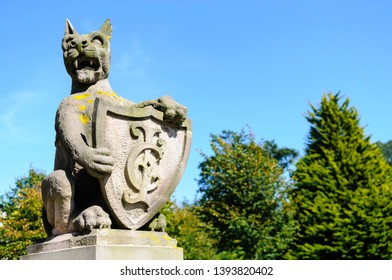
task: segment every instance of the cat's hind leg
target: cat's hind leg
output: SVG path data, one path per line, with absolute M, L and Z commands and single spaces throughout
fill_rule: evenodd
M 48 223 L 53 227 L 51 235 L 57 235 L 67 233 L 73 231 L 70 228 L 70 220 L 75 208 L 74 201 L 74 180 L 73 175 L 62 170 L 56 170 L 47 176 L 42 183 L 42 190 L 43 206 L 45 210 Z

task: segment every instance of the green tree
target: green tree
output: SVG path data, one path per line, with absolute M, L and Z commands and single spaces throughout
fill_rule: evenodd
M 273 158 L 277 160 L 279 165 L 280 166 L 284 169 L 288 169 L 290 165 L 294 163 L 295 159 L 298 157 L 299 153 L 294 149 L 289 148 L 285 147 L 282 148 L 277 145 L 274 140 L 267 140 L 262 143 L 262 146 L 265 151 Z
M 392 259 L 392 200 L 391 167 L 387 164 L 378 148 L 370 142 L 370 137 L 364 136 L 364 129 L 360 127 L 358 114 L 356 108 L 350 107 L 348 98 L 342 103 L 340 93 L 334 95 L 330 93 L 323 96 L 319 108 L 312 106 L 307 118 L 310 128 L 305 156 L 298 161 L 294 175 L 296 188 L 292 191 L 292 202 L 295 208 L 295 218 L 298 222 L 299 227 L 290 251 L 287 257 L 301 259 Z
M 16 186 L 9 192 L 0 198 L 0 211 L 2 215 L 0 215 L 0 259 L 19 259 L 20 256 L 26 254 L 26 248 L 35 241 L 46 237 L 41 217 L 42 204 L 41 191 L 41 181 L 46 175 L 31 168 L 28 176 L 16 180 Z
M 165 214 L 167 223 L 166 231 L 171 237 L 176 239 L 178 243 L 178 246 L 184 248 L 184 260 L 201 260 L 214 259 L 216 254 L 215 246 L 215 242 L 208 234 L 206 225 L 198 217 L 195 210 L 196 206 L 184 202 L 180 208 L 174 201 L 169 201 L 160 213 Z
M 382 154 L 389 165 L 392 165 L 392 140 L 387 141 L 389 142 L 383 143 L 379 141 L 375 143 L 380 149 L 382 153 Z
M 237 133 L 230 131 L 224 131 L 220 136 L 212 135 L 211 147 L 214 154 L 210 157 L 203 153 L 204 160 L 199 167 L 201 171 L 198 182 L 201 195 L 198 205 L 198 212 L 202 221 L 206 223 L 212 237 L 216 242 L 216 246 L 218 253 L 217 258 L 228 259 L 278 259 L 282 257 L 291 238 L 293 230 L 293 222 L 286 194 L 290 186 L 284 179 L 283 170 L 278 164 L 277 160 L 271 157 L 270 153 L 260 145 L 256 143 L 252 134 L 243 132 Z

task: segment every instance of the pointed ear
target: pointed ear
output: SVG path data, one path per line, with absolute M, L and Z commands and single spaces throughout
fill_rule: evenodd
M 76 35 L 78 34 L 68 19 L 66 19 L 65 34 L 66 35 Z
M 110 40 L 112 32 L 112 26 L 110 20 L 111 19 L 106 19 L 106 20 L 102 26 L 101 27 L 99 31 L 103 34 Z

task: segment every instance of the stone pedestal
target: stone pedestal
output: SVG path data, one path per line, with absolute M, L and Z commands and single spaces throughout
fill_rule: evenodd
M 50 238 L 44 242 L 31 245 L 27 249 L 27 255 L 21 257 L 21 260 L 183 260 L 183 249 L 176 246 L 178 242 L 163 232 L 123 230 L 103 229 L 101 230 L 94 230 L 90 233 L 85 235 L 80 235 L 66 234 Z

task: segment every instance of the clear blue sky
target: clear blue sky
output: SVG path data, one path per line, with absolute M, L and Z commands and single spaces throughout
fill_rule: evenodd
M 392 139 L 392 1 L 333 1 L 271 1 L 227 0 L 204 1 L 200 0 L 174 1 L 167 0 L 155 1 L 15 1 L 2 2 L 0 9 L 1 96 L 0 101 L 0 195 L 14 186 L 15 178 L 27 175 L 30 166 L 50 173 L 53 168 L 55 134 L 54 129 L 55 112 L 61 100 L 69 94 L 71 82 L 63 66 L 61 44 L 66 17 L 81 34 L 100 28 L 106 18 L 110 18 L 113 26 L 112 51 L 111 84 L 119 95 L 137 102 L 169 94 L 176 100 L 188 107 L 193 124 L 193 141 L 188 166 L 175 194 L 176 199 L 193 201 L 198 187 L 195 181 L 199 175 L 198 165 L 202 160 L 198 150 L 210 154 L 210 133 L 217 134 L 226 129 L 238 131 L 249 125 L 258 139 L 275 140 L 278 145 L 298 149 L 302 154 L 309 127 L 304 117 L 309 108 L 309 102 L 317 106 L 323 93 L 340 91 L 358 110 L 363 125 L 373 141 L 387 141 Z

